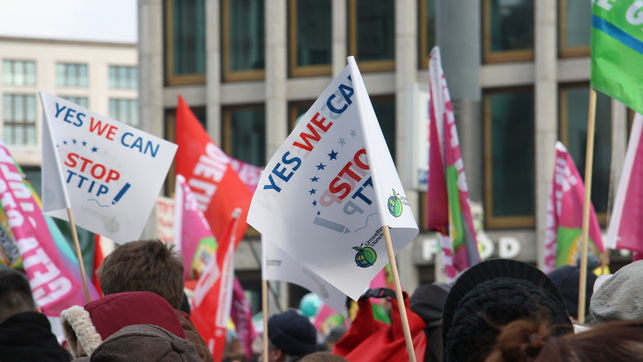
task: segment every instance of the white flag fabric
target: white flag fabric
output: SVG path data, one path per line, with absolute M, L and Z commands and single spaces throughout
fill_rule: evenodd
M 388 262 L 382 226 L 389 225 L 395 254 L 418 234 L 418 228 L 382 133 L 360 73 L 353 58 L 349 56 L 349 64 L 332 82 L 320 96 L 267 164 L 253 197 L 247 222 L 274 241 L 281 249 L 351 298 L 357 300 L 373 278 Z
M 264 235 L 262 235 L 262 280 L 272 280 L 285 281 L 305 288 L 319 296 L 325 304 L 338 313 L 342 313 L 345 308 L 346 295 L 318 276 L 303 265 L 297 260 L 279 248 L 275 243 L 271 241 Z
M 107 117 L 100 115 L 73 103 L 40 91 L 43 113 L 42 183 L 43 191 L 43 210 L 46 214 L 67 220 L 66 207 L 71 206 L 75 223 L 86 229 L 121 243 L 138 239 L 154 206 L 177 148 L 174 144 Z M 65 190 L 69 200 L 65 202 Z

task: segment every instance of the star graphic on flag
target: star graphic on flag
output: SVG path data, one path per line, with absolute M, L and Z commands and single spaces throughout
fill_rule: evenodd
M 97 152 L 98 151 L 97 147 L 93 146 L 95 147 L 92 147 L 91 151 L 93 152 Z
M 330 151 L 332 152 L 327 155 L 330 157 L 330 160 L 336 160 L 337 158 L 338 153 L 333 150 Z
M 320 179 L 316 176 L 315 176 L 311 178 L 310 177 L 311 182 L 316 182 Z
M 345 143 L 345 139 L 340 137 L 338 142 L 342 147 L 344 146 L 346 142 Z
M 63 145 L 64 143 L 66 146 L 67 142 L 68 141 L 63 141 Z
M 324 170 L 326 166 L 325 164 L 324 166 L 324 164 L 320 162 L 320 164 L 316 166 L 317 168 L 317 170 Z
M 72 142 L 75 144 L 78 142 L 74 139 L 72 139 Z
M 316 193 L 316 189 L 312 188 L 314 189 L 309 190 L 310 195 L 312 195 Z
M 317 206 L 317 202 L 315 199 L 312 203 L 313 206 Z
M 353 138 L 356 137 L 356 132 L 355 130 L 351 130 L 350 134 Z
M 87 144 L 86 140 L 85 142 L 84 140 L 82 143 L 83 146 L 86 146 Z
M 320 211 L 316 211 L 318 212 L 315 214 L 320 215 Z

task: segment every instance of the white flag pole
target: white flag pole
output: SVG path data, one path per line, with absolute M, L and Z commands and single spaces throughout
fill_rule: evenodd
M 268 307 L 267 309 L 268 300 L 267 296 L 268 282 L 267 280 L 262 278 L 262 303 L 263 325 L 263 330 L 262 334 L 263 342 L 263 360 L 268 362 Z
M 395 287 L 395 292 L 402 324 L 403 328 L 403 331 L 409 357 L 409 361 L 415 362 L 416 358 L 407 315 L 399 276 L 395 256 L 393 249 L 392 242 L 388 225 L 384 225 L 382 228 L 386 242 L 387 250 Z

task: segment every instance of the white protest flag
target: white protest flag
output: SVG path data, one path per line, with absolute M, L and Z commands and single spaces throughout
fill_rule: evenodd
M 153 208 L 177 148 L 174 144 L 117 121 L 95 113 L 81 106 L 40 91 L 43 113 L 42 186 L 44 191 L 43 210 L 46 214 L 67 220 L 66 207 L 71 206 L 76 224 L 86 229 L 121 243 L 138 239 Z
M 349 64 L 331 83 L 308 111 L 266 166 L 252 200 L 247 222 L 267 236 L 283 250 L 300 263 L 352 298 L 357 299 L 375 276 L 388 262 L 382 226 L 389 225 L 395 254 L 418 234 L 418 229 L 358 69 L 353 58 L 349 56 Z
M 262 235 L 262 280 L 272 280 L 285 281 L 305 288 L 319 296 L 325 304 L 338 313 L 342 313 L 345 307 L 346 295 L 334 287 L 300 263 L 297 259 L 292 257 L 287 253 L 280 249 L 275 243 L 270 241 L 265 235 Z

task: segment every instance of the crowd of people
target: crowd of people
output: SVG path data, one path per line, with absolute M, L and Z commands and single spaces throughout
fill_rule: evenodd
M 405 293 L 405 304 L 417 361 L 643 361 L 643 260 L 628 264 L 611 275 L 597 277 L 590 272 L 587 278 L 586 311 L 588 322 L 582 325 L 577 323 L 579 267 L 573 266 L 560 267 L 548 275 L 528 264 L 512 260 L 496 259 L 481 262 L 462 273 L 453 284 L 433 283 L 419 286 L 409 298 Z M 9 269 L 0 269 L 0 361 L 212 361 L 212 354 L 192 323 L 184 289 L 183 264 L 172 248 L 156 239 L 123 244 L 107 256 L 97 273 L 104 296 L 81 306 L 72 306 L 61 313 L 64 336 L 62 345 L 53 333 L 49 320 L 41 313 L 34 301 L 29 283 L 23 273 Z M 408 360 L 396 299 L 391 299 L 391 325 L 375 320 L 369 300 L 371 296 L 391 296 L 383 291 L 364 295 L 358 303 L 358 311 L 349 327 L 338 326 L 326 336 L 320 335 L 308 317 L 293 308 L 271 316 L 268 321 L 268 353 L 265 357 L 259 347 L 253 359 L 274 362 L 359 361 Z M 238 339 L 228 338 L 223 361 L 246 361 L 246 355 Z

